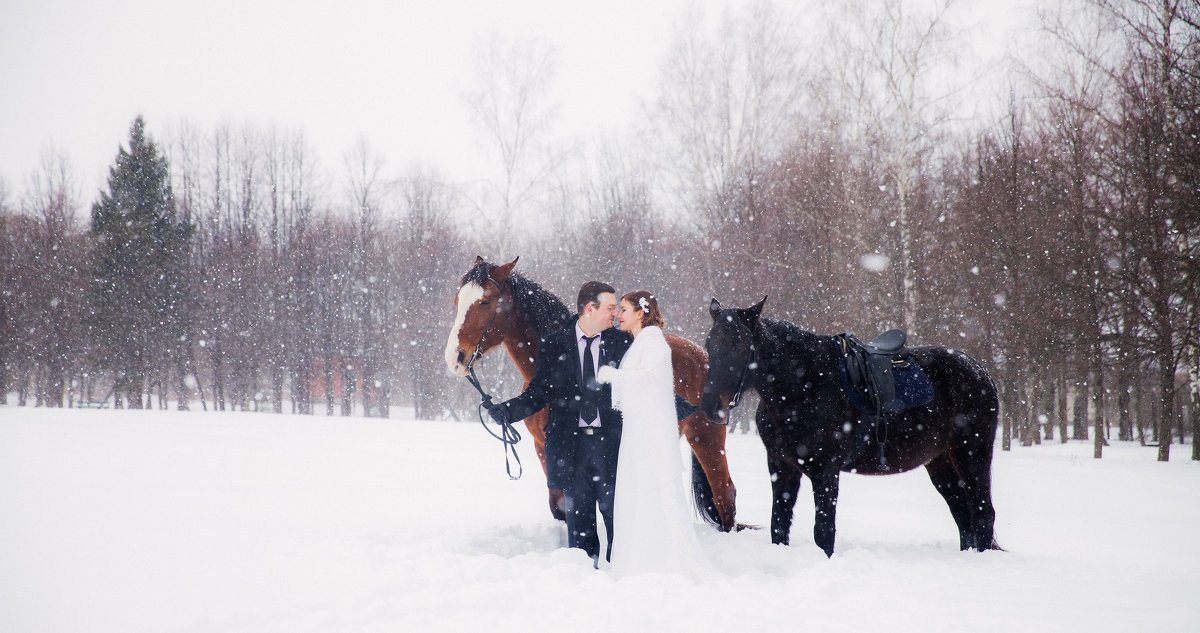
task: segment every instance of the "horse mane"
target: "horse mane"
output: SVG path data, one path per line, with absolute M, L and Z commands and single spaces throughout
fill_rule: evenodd
M 539 337 L 544 337 L 566 326 L 574 314 L 559 298 L 535 282 L 514 271 L 510 279 L 510 283 L 516 304 L 529 322 L 536 330 Z
M 518 309 L 523 313 L 528 321 L 535 329 L 539 337 L 544 337 L 564 327 L 574 314 L 559 298 L 536 282 L 514 271 L 509 280 L 512 293 Z M 489 283 L 490 273 L 496 266 L 486 262 L 481 262 L 462 276 L 461 284 L 472 282 L 482 286 Z
M 761 318 L 760 323 L 764 338 L 768 343 L 767 348 L 775 352 L 769 355 L 770 360 L 783 365 L 789 361 L 795 362 L 800 359 L 812 356 L 820 342 L 831 337 L 821 335 L 802 329 L 789 321 Z

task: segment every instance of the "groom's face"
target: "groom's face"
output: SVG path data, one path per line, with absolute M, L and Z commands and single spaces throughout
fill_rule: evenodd
M 591 331 L 598 332 L 605 330 L 612 326 L 618 310 L 615 294 L 611 293 L 602 293 L 597 296 L 598 307 L 590 304 L 585 309 L 584 317 L 588 319 Z

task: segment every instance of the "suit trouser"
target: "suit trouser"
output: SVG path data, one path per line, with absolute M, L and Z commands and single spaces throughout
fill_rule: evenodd
M 583 549 L 593 560 L 599 557 L 599 539 L 597 531 L 596 512 L 597 506 L 605 524 L 608 543 L 605 560 L 610 560 L 613 536 L 613 509 L 615 472 L 610 472 L 608 453 L 617 449 L 610 445 L 614 440 L 605 438 L 600 431 L 591 436 L 581 433 L 578 439 L 575 471 L 569 487 L 564 490 L 566 517 L 569 547 Z

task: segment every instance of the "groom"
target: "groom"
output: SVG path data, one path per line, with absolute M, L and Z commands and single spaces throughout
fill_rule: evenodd
M 548 406 L 549 417 L 545 430 L 545 450 L 548 487 L 563 489 L 569 547 L 583 549 L 597 564 L 599 557 L 596 511 L 598 507 L 604 520 L 608 544 L 606 559 L 610 559 L 613 536 L 613 507 L 616 468 L 622 428 L 621 414 L 612 408 L 610 385 L 599 384 L 595 377 L 600 366 L 618 364 L 631 343 L 631 338 L 623 332 L 611 328 L 618 310 L 615 288 L 602 282 L 590 281 L 581 286 L 577 300 L 578 318 L 563 329 L 548 336 L 541 342 L 532 379 L 521 395 L 490 407 L 489 414 L 498 423 L 519 421 Z

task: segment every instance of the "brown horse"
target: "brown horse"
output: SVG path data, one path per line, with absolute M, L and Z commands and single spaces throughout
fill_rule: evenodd
M 533 376 L 541 338 L 568 325 L 574 315 L 561 300 L 539 285 L 513 270 L 517 260 L 496 267 L 478 256 L 471 269 L 463 276 L 455 298 L 456 316 L 449 335 L 445 360 L 451 372 L 464 377 L 473 363 L 489 351 L 503 344 L 527 384 Z M 693 454 L 693 489 L 695 501 L 703 516 L 726 532 L 735 527 L 735 490 L 725 456 L 726 427 L 709 423 L 698 413 L 680 422 L 679 429 L 690 444 Z M 676 393 L 692 403 L 699 402 L 706 379 L 707 354 L 700 346 L 679 336 L 667 334 L 676 384 Z M 524 422 L 534 439 L 536 452 L 545 471 L 545 427 L 547 412 L 542 410 Z M 564 519 L 560 506 L 562 490 L 549 489 L 551 513 L 558 519 Z

